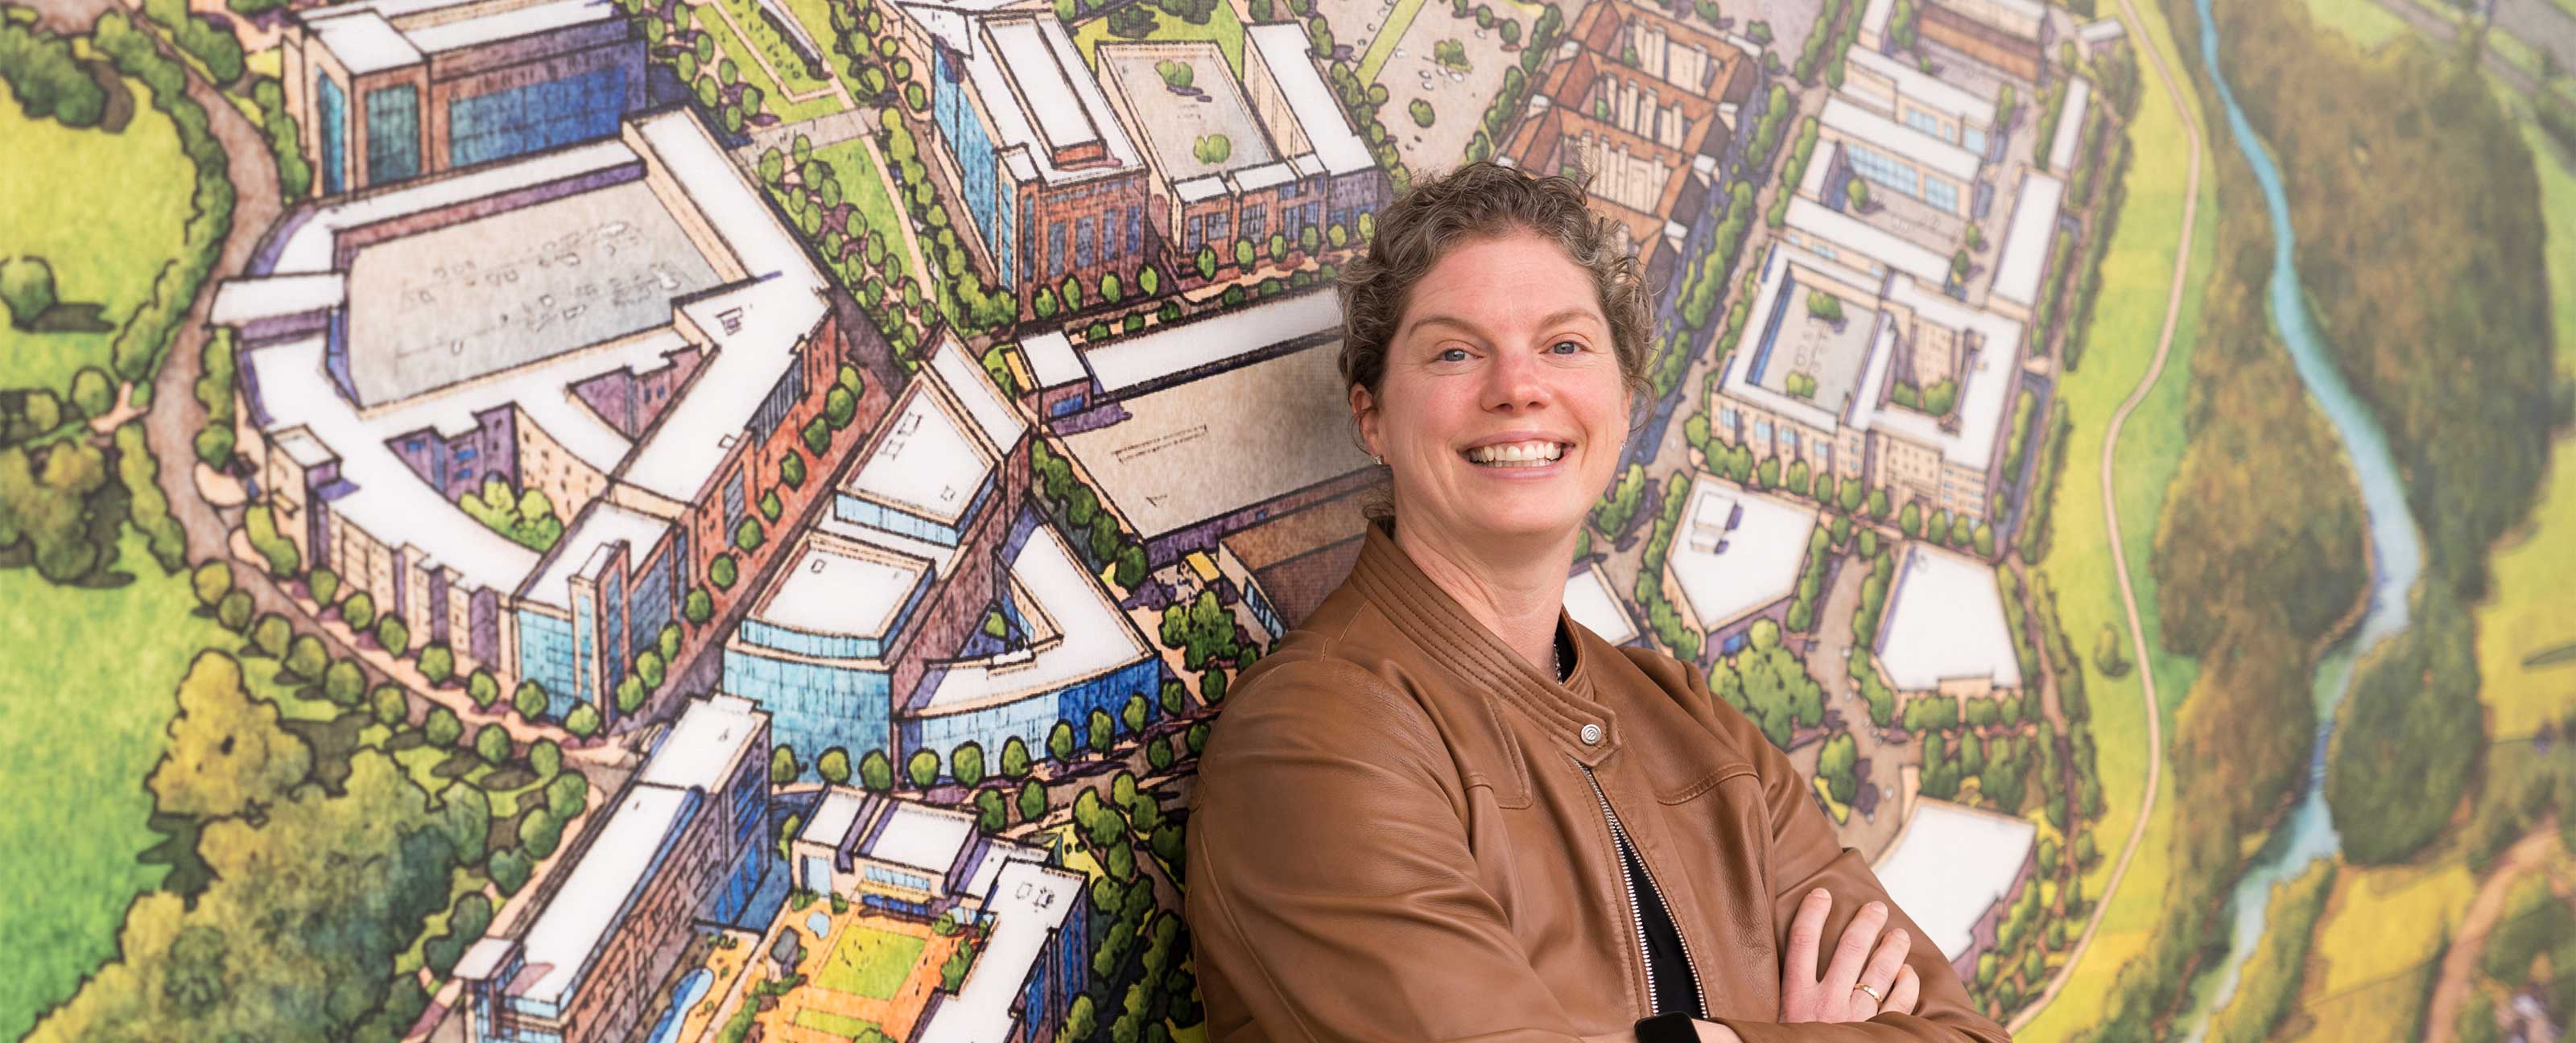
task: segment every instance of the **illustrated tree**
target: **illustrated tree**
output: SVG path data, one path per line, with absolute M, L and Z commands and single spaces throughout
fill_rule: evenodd
M 826 750 L 817 760 L 815 766 L 818 775 L 828 784 L 837 786 L 846 784 L 851 776 L 851 767 L 847 751 L 844 747 L 835 746 Z
M 936 753 L 926 749 L 914 751 L 907 761 L 907 777 L 916 789 L 930 789 L 939 779 L 940 759 Z
M 1030 755 L 1026 744 L 1015 734 L 1005 741 L 1000 758 L 1000 771 L 1003 778 L 1018 779 L 1027 777 L 1031 768 Z
M 969 740 L 952 750 L 950 757 L 951 774 L 960 785 L 971 788 L 977 786 L 986 776 L 985 754 L 979 743 Z
M 859 767 L 859 776 L 862 788 L 876 792 L 886 792 L 891 790 L 893 785 L 892 765 L 884 750 L 871 750 L 862 757 Z
M 789 744 L 779 744 L 774 747 L 770 763 L 770 781 L 773 786 L 783 786 L 793 783 L 802 773 L 803 768 Z

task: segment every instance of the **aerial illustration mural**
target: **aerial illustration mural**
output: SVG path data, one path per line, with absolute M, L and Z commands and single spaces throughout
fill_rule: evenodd
M 1412 178 L 1474 159 L 1583 175 L 1658 291 L 1652 407 L 1568 562 L 1567 609 L 1593 632 L 1691 661 L 1813 780 L 1813 797 L 1993 1014 L 2026 1040 L 2551 1040 L 2576 1017 L 2576 65 L 2576 0 L 5 0 L 0 13 L 0 499 L 1 1039 L 1188 1043 L 1209 1037 L 1181 907 L 1192 776 L 1229 686 L 1349 572 L 1377 471 L 1350 433 L 1332 282 Z

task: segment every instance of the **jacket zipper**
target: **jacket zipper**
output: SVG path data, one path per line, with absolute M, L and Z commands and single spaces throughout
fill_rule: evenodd
M 1621 858 L 1620 875 L 1647 984 L 1647 1008 L 1652 1013 L 1657 993 L 1655 987 L 1656 975 L 1642 911 L 1632 878 L 1625 870 L 1627 860 L 1633 858 L 1649 888 L 1669 915 L 1671 907 L 1656 884 L 1642 856 L 1635 854 L 1631 842 L 1606 795 L 1590 767 L 1577 760 L 1599 803 L 1613 837 L 1616 853 Z M 1685 958 L 1686 970 L 1691 976 L 1697 1010 L 1692 1012 L 1695 1017 L 1704 1017 L 1706 1010 L 1704 989 L 1696 970 L 1696 961 L 1676 920 L 1674 933 Z

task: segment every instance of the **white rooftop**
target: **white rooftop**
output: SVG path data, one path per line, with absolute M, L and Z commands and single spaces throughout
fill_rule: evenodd
M 1903 436 L 1920 444 L 1939 448 L 1945 462 L 1982 471 L 1994 462 L 2018 365 L 2023 325 L 2015 320 L 1968 306 L 1901 275 L 1893 277 L 1885 301 L 1909 309 L 1924 321 L 1955 330 L 1976 333 L 1982 342 L 1966 355 L 1958 402 L 1956 430 L 1944 430 L 1933 417 L 1891 403 L 1869 416 L 1863 426 Z M 1874 358 L 1884 358 L 1885 352 L 1874 352 Z
M 1125 420 L 1062 437 L 1068 453 L 1081 461 L 1101 498 L 1149 540 L 1367 468 L 1368 461 L 1349 434 L 1346 384 L 1342 384 L 1334 343 L 1329 341 L 1121 401 Z
M 1287 294 L 1245 307 L 1224 310 L 1217 315 L 1165 326 L 1140 336 L 1110 342 L 1085 352 L 1085 359 L 1103 391 L 1113 395 L 1142 384 L 1259 351 L 1288 340 L 1337 330 L 1343 321 L 1337 296 L 1327 288 Z
M 929 373 L 952 394 L 990 450 L 1005 454 L 1015 447 L 1028 425 L 1020 410 L 1003 396 L 987 371 L 967 353 L 965 346 L 951 334 L 942 337 L 929 359 Z
M 638 780 L 639 784 L 716 792 L 724 787 L 728 770 L 746 757 L 763 758 L 767 751 L 757 748 L 769 716 L 749 699 L 717 693 L 689 703 L 681 717 L 649 757 Z
M 1610 579 L 1595 560 L 1572 572 L 1564 596 L 1564 609 L 1573 620 L 1611 644 L 1626 644 L 1640 633 L 1627 608 L 1614 591 Z
M 866 807 L 867 797 L 863 792 L 843 787 L 830 788 L 797 838 L 803 841 L 837 846 L 848 836 L 860 812 Z
M 921 518 L 954 526 L 995 467 L 994 457 L 969 435 L 960 419 L 952 415 L 945 401 L 925 382 L 916 382 L 907 390 L 904 401 L 843 489 L 863 498 Z
M 580 24 L 606 21 L 621 15 L 611 0 L 553 0 L 547 2 L 412 30 L 408 35 L 414 46 L 427 53 L 440 53 L 488 43 L 532 36 Z
M 540 574 L 519 594 L 523 599 L 570 611 L 570 578 L 583 570 L 594 553 L 618 541 L 627 542 L 630 567 L 638 566 L 669 529 L 666 522 L 615 503 L 604 496 L 594 502 L 557 543 Z
M 1974 945 L 1973 928 L 1986 912 L 2010 893 L 2036 842 L 2036 825 L 2028 820 L 1926 798 L 1920 800 L 1888 850 L 1871 867 L 1892 901 L 1919 925 L 1947 958 L 1956 959 Z
M 638 784 L 610 812 L 607 822 L 570 871 L 561 888 L 539 914 L 523 940 L 526 969 L 509 985 L 508 994 L 547 1006 L 561 1004 L 587 972 L 609 930 L 641 894 L 666 845 L 674 839 L 696 799 L 690 791 Z
M 880 638 L 891 632 L 895 617 L 931 569 L 929 562 L 878 547 L 817 536 L 810 539 L 753 616 L 762 622 L 809 633 Z
M 306 16 L 306 25 L 311 34 L 355 77 L 420 63 L 423 55 L 377 11 L 363 10 L 329 11 Z
M 1341 109 L 1312 60 L 1307 33 L 1298 23 L 1291 21 L 1246 26 L 1243 32 L 1246 46 L 1257 50 L 1276 82 L 1277 89 L 1326 171 L 1336 176 L 1373 168 L 1376 160 L 1345 118 Z
M 1908 239 L 1806 198 L 1792 197 L 1786 213 L 1786 226 L 1806 233 L 1838 252 L 1833 259 L 1840 260 L 1839 251 L 1848 250 L 1931 284 L 1945 285 L 1951 270 L 1949 259 Z
M 2063 174 L 2069 174 L 2081 137 L 2089 104 L 2091 88 L 2088 80 L 2080 76 L 2070 77 L 2061 107 L 2061 115 L 2051 141 L 2047 143 L 2048 169 Z
M 896 6 L 938 37 L 964 59 L 964 78 L 972 85 L 996 131 L 995 150 L 1016 156 L 1014 175 L 1055 184 L 1126 175 L 1141 168 L 1141 155 L 1061 24 L 1050 12 L 978 9 L 967 5 L 903 2 Z M 1055 148 L 1096 144 L 1106 150 L 1108 162 L 1069 169 L 1055 164 Z
M 1981 158 L 1956 145 L 1872 111 L 1837 94 L 1827 99 L 1819 119 L 1822 126 L 1846 137 L 1868 143 L 1871 147 L 1909 160 L 1966 185 L 1976 179 Z
M 1948 680 L 1989 678 L 1996 688 L 2018 688 L 2022 684 L 2016 651 L 2009 634 L 1994 569 L 1977 560 L 1916 541 L 1906 544 L 1887 597 L 1889 612 L 1874 643 L 1875 655 L 1900 692 L 1929 692 Z
M 1021 342 L 1022 351 L 1027 360 L 1038 388 L 1048 388 L 1083 379 L 1088 373 L 1066 335 L 1059 330 L 1050 330 L 1024 338 Z
M 623 369 L 648 374 L 670 364 L 669 354 L 693 349 L 677 327 L 667 326 L 543 357 L 487 379 L 461 382 L 359 413 L 335 386 L 324 368 L 324 338 L 318 335 L 256 347 L 245 355 L 272 433 L 300 427 L 341 460 L 341 476 L 355 487 L 331 502 L 331 511 L 391 546 L 407 546 L 460 572 L 467 589 L 517 590 L 536 568 L 540 555 L 480 524 L 419 478 L 386 443 L 424 430 L 451 437 L 477 428 L 476 414 L 512 406 L 583 461 L 678 503 L 692 499 L 789 363 L 793 342 L 821 318 L 820 278 L 690 114 L 677 110 L 631 121 L 627 139 L 595 142 L 326 203 L 292 233 L 281 248 L 272 276 L 313 276 L 335 271 L 334 243 L 344 231 L 543 185 L 606 174 L 644 159 L 628 140 L 640 140 L 734 255 L 707 258 L 719 270 L 746 271 L 754 281 L 680 307 L 716 349 L 644 443 L 632 446 L 568 390 L 587 379 Z M 741 309 L 733 331 L 698 308 Z
M 1814 509 L 1751 492 L 1724 479 L 1703 473 L 1695 476 L 1666 561 L 1700 625 L 1713 631 L 1792 595 L 1816 520 Z
M 980 659 L 949 662 L 930 695 L 908 713 L 913 717 L 927 717 L 969 712 L 1060 689 L 1084 679 L 1101 676 L 1155 654 L 1124 612 L 1108 597 L 1100 580 L 1085 570 L 1051 524 L 1040 524 L 1032 530 L 1017 557 L 1007 567 L 1017 602 L 1034 629 L 1028 647 Z
M 712 473 L 794 361 L 796 345 L 816 328 L 826 312 L 825 284 L 799 245 L 696 119 L 685 110 L 673 110 L 632 124 L 688 195 L 703 224 L 733 252 L 748 283 L 684 304 L 681 309 L 716 349 L 632 457 L 623 479 L 674 501 L 689 502 L 708 486 Z
M 983 906 L 997 919 L 993 930 L 954 998 L 943 997 L 916 1038 L 944 1043 L 1004 1043 L 1014 1037 L 1019 1020 L 1012 1010 L 1039 957 L 1060 930 L 1074 903 L 1083 901 L 1083 877 L 1027 861 L 1009 860 L 995 876 Z M 1080 939 L 1064 939 L 1060 944 L 1080 944 Z
M 2035 308 L 2056 234 L 2066 182 L 2033 169 L 2025 172 L 2000 248 L 1999 259 L 1990 288 L 1990 295 L 2028 308 Z
M 1853 46 L 1846 51 L 1848 64 L 1894 82 L 1899 96 L 1922 106 L 1951 116 L 1970 126 L 1982 128 L 1990 123 L 1995 109 L 1995 99 L 1981 96 L 1966 88 L 1922 71 L 1917 66 L 1863 46 Z
M 338 271 L 293 275 L 253 276 L 220 281 L 208 321 L 214 324 L 236 326 L 267 319 L 292 316 L 342 306 L 346 301 L 346 276 Z
M 857 852 L 859 856 L 906 866 L 935 876 L 949 871 L 975 835 L 975 818 L 968 814 L 896 800 L 890 807 L 874 837 Z

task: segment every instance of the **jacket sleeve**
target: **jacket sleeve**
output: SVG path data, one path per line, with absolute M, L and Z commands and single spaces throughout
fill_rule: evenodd
M 1845 926 L 1870 900 L 1884 902 L 1890 910 L 1888 929 L 1903 927 L 1913 939 L 1906 961 L 1920 978 L 1919 998 L 1913 1015 L 1885 1014 L 1862 1023 L 1780 1023 L 1718 1018 L 1750 1043 L 1891 1043 L 1898 1041 L 1970 1041 L 2003 1043 L 2011 1038 L 2006 1029 L 1977 1010 L 1948 959 L 1889 894 L 1856 850 L 1845 848 L 1812 797 L 1810 783 L 1746 716 L 1710 692 L 1704 672 L 1693 663 L 1681 663 L 1691 692 L 1713 717 L 1720 736 L 1745 752 L 1753 762 L 1761 786 L 1769 830 L 1768 860 L 1773 923 L 1778 951 L 1787 953 L 1789 928 L 1803 896 L 1819 886 L 1828 889 L 1834 901 L 1819 944 L 1819 969 L 1829 964 Z
M 1243 1038 L 1285 1041 L 1474 1041 L 1478 1043 L 1573 1043 L 1580 1038 L 1510 932 L 1499 903 L 1474 879 L 1457 777 L 1427 713 L 1372 673 L 1334 658 L 1266 659 L 1226 706 L 1203 757 L 1187 825 L 1186 907 L 1201 984 L 1207 988 L 1210 1042 L 1223 1043 L 1246 1017 L 1258 1027 Z

